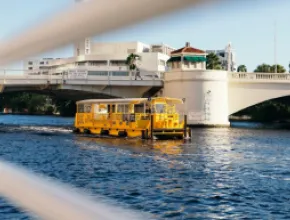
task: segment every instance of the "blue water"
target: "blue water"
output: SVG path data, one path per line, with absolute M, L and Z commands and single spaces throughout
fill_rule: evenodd
M 148 141 L 105 138 L 90 138 L 70 133 L 68 127 L 72 125 L 73 119 L 69 118 L 18 116 L 0 116 L 0 158 L 18 164 L 35 171 L 80 188 L 95 196 L 101 195 L 113 200 L 121 206 L 128 207 L 137 211 L 149 213 L 156 219 L 290 219 L 290 197 L 290 132 L 279 130 L 259 130 L 244 128 L 193 129 L 192 133 L 193 137 L 190 142 L 178 141 Z M 29 214 L 15 207 L 5 200 L 0 198 L 0 219 L 33 219 Z

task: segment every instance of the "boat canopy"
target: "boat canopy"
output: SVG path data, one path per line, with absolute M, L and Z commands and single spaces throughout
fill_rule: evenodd
M 155 98 L 149 98 L 151 99 L 145 98 L 133 98 L 115 99 L 91 99 L 83 100 L 76 102 L 77 105 L 82 104 L 123 104 L 138 104 L 155 101 L 159 101 L 164 102 L 165 100 L 167 104 L 172 104 L 170 105 L 177 104 L 183 104 L 183 100 L 182 99 L 163 97 L 157 97 Z

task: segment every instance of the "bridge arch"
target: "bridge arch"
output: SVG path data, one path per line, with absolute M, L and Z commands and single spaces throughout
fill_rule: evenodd
M 84 99 L 98 99 L 105 98 L 103 99 L 110 98 L 116 98 L 116 96 L 111 95 L 103 93 L 92 92 L 80 90 L 68 89 L 55 90 L 45 89 L 41 89 L 35 88 L 37 89 L 26 88 L 28 89 L 19 89 L 4 91 L 0 94 L 18 93 L 16 94 L 23 93 L 30 93 L 35 94 L 46 95 L 51 97 L 55 97 L 61 99 L 67 100 L 76 101 Z
M 290 83 L 287 82 L 283 83 L 267 82 L 263 83 L 259 82 L 254 82 L 248 81 L 250 82 L 229 82 L 228 92 L 229 108 L 229 116 L 251 106 L 270 100 L 286 96 L 290 96 Z

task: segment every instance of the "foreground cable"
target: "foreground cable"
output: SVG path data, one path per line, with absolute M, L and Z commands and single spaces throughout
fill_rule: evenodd
M 97 203 L 68 186 L 45 179 L 23 169 L 2 161 L 0 161 L 0 195 L 5 197 L 16 205 L 26 210 L 28 210 L 34 213 L 43 219 L 58 220 L 91 220 L 95 219 L 104 220 L 114 220 L 145 219 L 145 217 L 131 211 L 123 209 L 102 203 Z

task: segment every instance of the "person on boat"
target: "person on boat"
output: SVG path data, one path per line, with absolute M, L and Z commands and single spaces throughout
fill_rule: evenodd
M 147 114 L 151 114 L 151 109 L 149 105 L 147 103 L 146 106 L 146 112 Z

